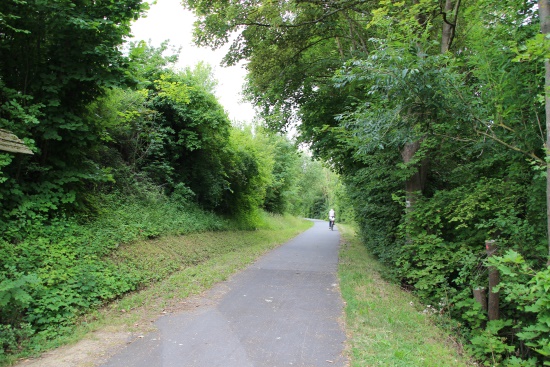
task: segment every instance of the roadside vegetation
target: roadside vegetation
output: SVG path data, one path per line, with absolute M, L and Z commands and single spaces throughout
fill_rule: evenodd
M 277 215 L 315 216 L 325 212 L 329 201 L 329 184 L 336 185 L 336 175 L 297 150 L 294 143 L 283 134 L 272 133 L 260 126 L 231 122 L 214 94 L 216 83 L 209 65 L 200 63 L 191 68 L 177 69 L 178 52 L 165 43 L 155 48 L 145 42 L 127 43 L 131 22 L 145 12 L 147 5 L 138 0 L 114 3 L 94 2 L 79 7 L 72 3 L 9 0 L 0 3 L 0 128 L 18 136 L 34 154 L 23 154 L 7 150 L 3 140 L 0 152 L 0 360 L 13 360 L 14 356 L 44 350 L 44 342 L 69 336 L 83 316 L 131 293 L 151 286 L 185 267 L 204 263 L 209 257 L 236 252 L 236 245 L 211 236 L 212 243 L 195 242 L 184 251 L 176 241 L 166 242 L 167 238 L 217 232 L 238 242 L 230 232 L 252 231 L 256 237 L 277 225 Z M 276 231 L 271 232 L 272 242 L 278 238 Z M 254 248 L 248 240 L 241 244 Z M 277 232 L 286 235 L 286 227 Z
M 550 201 L 549 147 L 550 143 L 550 1 L 510 0 L 501 1 L 419 0 L 392 1 L 372 0 L 258 2 L 187 0 L 185 4 L 199 15 L 194 34 L 199 45 L 217 47 L 230 42 L 225 60 L 229 65 L 245 59 L 248 72 L 247 96 L 261 109 L 266 125 L 277 131 L 296 128 L 299 141 L 308 144 L 311 153 L 339 173 L 353 208 L 359 234 L 370 253 L 385 264 L 389 273 L 402 287 L 415 293 L 426 304 L 443 306 L 443 312 L 457 323 L 459 332 L 480 363 L 493 366 L 537 366 L 550 364 L 550 253 L 548 205 Z M 500 271 L 500 286 L 489 289 L 489 274 Z M 484 310 L 487 295 L 500 294 L 499 305 L 491 301 L 491 312 Z M 486 241 L 498 250 L 486 253 Z M 476 302 L 473 291 L 486 291 Z
M 441 305 L 423 305 L 419 298 L 401 288 L 396 284 L 383 277 L 389 270 L 370 255 L 358 236 L 352 226 L 339 224 L 338 229 L 342 235 L 339 268 L 340 287 L 345 304 L 345 309 L 348 338 L 348 348 L 347 352 L 352 367 L 371 366 L 419 367 L 428 366 L 448 367 L 453 366 L 470 366 L 474 363 L 463 350 L 462 343 L 458 341 L 454 332 L 443 328 L 438 318 L 447 316 L 440 315 Z
M 266 224 L 264 212 L 325 219 L 329 207 L 336 209 L 338 223 L 353 221 L 368 252 L 385 265 L 389 276 L 426 304 L 437 305 L 481 365 L 528 367 L 550 364 L 550 250 L 549 231 L 550 61 L 550 0 L 463 1 L 449 0 L 277 2 L 236 0 L 184 1 L 184 5 L 198 14 L 194 39 L 201 46 L 219 47 L 233 40 L 224 62 L 231 65 L 246 59 L 247 76 L 246 97 L 257 106 L 260 115 L 252 127 L 230 120 L 215 96 L 216 83 L 207 64 L 177 69 L 178 52 L 167 43 L 155 48 L 145 42 L 127 43 L 132 21 L 146 14 L 148 5 L 140 0 L 63 2 L 31 0 L 0 1 L 0 128 L 18 136 L 33 155 L 1 150 L 0 157 L 0 358 L 29 349 L 35 337 L 55 338 L 69 330 L 82 315 L 173 273 L 184 262 L 204 258 L 201 251 L 176 261 L 169 250 L 150 253 L 161 258 L 167 269 L 155 274 L 147 261 L 135 262 L 121 250 L 138 241 L 214 231 L 261 230 Z M 486 311 L 484 295 L 475 300 L 473 290 L 500 294 L 499 304 Z M 500 272 L 500 284 L 488 290 L 489 273 Z M 498 250 L 487 254 L 485 243 L 491 243 Z M 295 148 L 303 144 L 314 159 Z M 294 141 L 287 137 L 288 130 L 296 132 Z
M 93 263 L 101 272 L 91 272 L 77 261 L 71 264 L 61 260 L 57 265 L 52 264 L 50 274 L 64 272 L 67 278 L 77 278 L 75 273 L 81 271 L 80 275 L 89 281 L 73 287 L 57 287 L 58 302 L 45 307 L 53 315 L 63 311 L 64 322 L 50 322 L 51 327 L 35 334 L 21 335 L 17 348 L 11 349 L 11 354 L 0 357 L 0 365 L 9 365 L 21 358 L 38 355 L 53 348 L 77 341 L 88 336 L 89 332 L 104 329 L 144 333 L 150 330 L 150 324 L 166 310 L 177 309 L 182 301 L 209 288 L 214 284 L 223 280 L 252 262 L 267 251 L 283 243 L 311 226 L 311 222 L 288 216 L 262 214 L 262 228 L 254 231 L 241 231 L 225 229 L 182 235 L 161 236 L 155 239 L 141 238 L 120 246 L 117 250 L 102 258 L 96 258 Z M 83 291 L 90 289 L 110 296 L 97 299 L 95 303 L 83 305 L 94 295 Z M 16 346 L 14 339 L 8 346 Z M 38 310 L 39 315 L 44 315 L 44 310 Z

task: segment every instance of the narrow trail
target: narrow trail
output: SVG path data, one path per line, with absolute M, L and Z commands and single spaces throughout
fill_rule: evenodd
M 194 309 L 162 317 L 156 323 L 158 331 L 148 334 L 134 342 L 107 361 L 102 367 L 216 367 L 266 367 L 297 366 L 308 367 L 331 366 L 345 367 L 348 363 L 343 355 L 345 336 L 343 325 L 343 305 L 338 286 L 337 273 L 339 235 L 337 230 L 329 231 L 327 222 L 316 220 L 313 227 L 277 249 L 262 257 L 248 268 L 225 282 L 218 284 L 199 301 Z

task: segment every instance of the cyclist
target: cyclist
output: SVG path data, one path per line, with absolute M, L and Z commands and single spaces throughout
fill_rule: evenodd
M 329 211 L 329 229 L 332 229 L 334 225 L 335 217 L 335 213 L 334 209 L 331 208 Z

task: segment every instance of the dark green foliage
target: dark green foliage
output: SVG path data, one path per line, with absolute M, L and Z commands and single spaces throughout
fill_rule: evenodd
M 68 333 L 81 315 L 141 287 L 165 277 L 182 266 L 208 257 L 209 248 L 183 259 L 167 261 L 162 271 L 150 272 L 148 259 L 141 257 L 126 262 L 117 257 L 119 247 L 137 240 L 233 228 L 254 229 L 267 226 L 261 211 L 263 205 L 278 214 L 292 209 L 298 158 L 292 145 L 282 137 L 268 137 L 264 131 L 253 134 L 251 129 L 232 128 L 226 113 L 214 95 L 215 84 L 210 67 L 200 64 L 194 69 L 173 70 L 177 55 L 167 55 L 168 43 L 155 48 L 141 42 L 129 45 L 127 56 L 122 55 L 123 40 L 130 32 L 130 24 L 147 6 L 139 0 L 108 1 L 81 1 L 7 0 L 0 3 L 0 127 L 16 134 L 35 152 L 32 157 L 0 152 L 0 360 L 26 346 L 29 340 L 49 339 Z M 209 211 L 224 214 L 223 219 Z
M 157 49 L 140 44 L 131 48 L 132 69 L 136 69 L 140 90 L 116 89 L 110 92 L 107 97 L 95 104 L 91 110 L 94 115 L 102 116 L 106 122 L 106 135 L 109 148 L 105 150 L 100 160 L 103 165 L 116 167 L 114 174 L 117 182 L 122 183 L 129 177 L 161 187 L 166 194 L 170 194 L 178 187 L 184 186 L 192 192 L 191 197 L 206 208 L 215 209 L 220 205 L 222 197 L 231 184 L 225 177 L 224 157 L 229 143 L 230 123 L 226 113 L 213 94 L 207 76 L 191 70 L 174 72 L 169 67 L 175 59 L 171 56 L 163 57 L 162 52 L 166 51 L 166 43 Z
M 160 82 L 155 83 L 155 87 L 148 103 L 149 108 L 157 111 L 152 123 L 162 136 L 160 144 L 152 146 L 139 169 L 149 174 L 154 183 L 165 185 L 166 192 L 171 192 L 177 183 L 183 182 L 195 193 L 198 201 L 207 207 L 214 208 L 218 205 L 227 183 L 223 178 L 223 168 L 221 160 L 229 138 L 230 123 L 227 116 L 213 95 L 187 80 L 182 75 L 170 74 L 162 74 Z M 172 86 L 187 91 L 183 96 L 173 95 Z
M 523 254 L 539 268 L 546 262 L 547 254 L 544 208 L 544 181 L 537 172 L 541 144 L 534 124 L 526 125 L 527 115 L 536 120 L 538 106 L 516 105 L 518 98 L 507 99 L 508 92 L 525 95 L 518 83 L 509 86 L 496 84 L 503 92 L 496 95 L 485 94 L 476 98 L 476 91 L 485 82 L 462 79 L 453 66 L 441 75 L 430 66 L 425 76 L 422 65 L 414 67 L 415 76 L 410 76 L 411 67 L 392 62 L 387 70 L 383 65 L 388 50 L 383 49 L 380 55 L 372 55 L 378 62 L 364 70 L 383 69 L 379 76 L 353 73 L 349 81 L 372 85 L 370 103 L 343 117 L 344 131 L 337 131 L 342 142 L 346 142 L 368 175 L 360 185 L 348 185 L 355 196 L 356 211 L 364 232 L 366 245 L 385 262 L 394 266 L 393 274 L 406 287 L 413 290 L 428 303 L 438 305 L 440 310 L 461 323 L 466 328 L 461 331 L 472 340 L 472 354 L 482 359 L 489 357 L 496 363 L 513 363 L 513 353 L 530 362 L 533 356 L 542 362 L 544 354 L 525 347 L 521 341 L 513 338 L 518 324 L 541 325 L 532 321 L 532 316 L 509 300 L 500 304 L 502 321 L 486 324 L 486 315 L 472 299 L 472 287 L 487 286 L 484 244 L 487 239 L 495 239 L 501 251 L 514 250 Z M 430 163 L 427 184 L 411 209 L 404 208 L 403 182 L 413 173 L 411 169 L 421 156 L 429 158 Z M 423 147 L 412 164 L 402 164 L 396 150 L 391 154 L 388 148 L 398 149 L 410 138 L 423 140 Z M 486 97 L 487 106 L 498 101 L 506 112 L 488 111 L 481 104 Z M 515 70 L 525 75 L 524 65 L 509 64 L 502 70 Z M 353 183 L 360 169 L 346 175 L 346 181 Z M 457 95 L 461 96 L 461 105 L 452 98 Z M 500 123 L 492 126 L 491 118 L 499 119 Z M 517 278 L 517 284 L 525 284 L 528 280 Z M 533 85 L 534 80 L 527 80 L 525 85 Z M 364 68 L 364 62 L 353 64 Z M 369 81 L 383 79 L 384 83 Z
M 26 323 L 24 324 L 20 324 L 14 327 L 14 326 L 8 324 L 4 324 L 0 325 L 0 363 L 2 360 L 4 355 L 8 353 L 13 353 L 19 350 L 23 349 L 29 345 L 30 338 L 34 332 L 30 324 Z
M 223 162 L 225 169 L 228 186 L 223 195 L 219 209 L 222 213 L 237 218 L 239 224 L 245 228 L 253 228 L 257 226 L 259 211 L 265 200 L 267 187 L 272 182 L 273 168 L 273 157 L 267 142 L 267 137 L 262 134 L 253 134 L 250 126 L 242 129 L 234 128 L 231 132 L 230 141 Z
M 540 267 L 546 260 L 546 238 L 544 208 L 544 181 L 533 167 L 540 152 L 540 140 L 532 126 L 519 130 L 519 124 L 528 116 L 535 118 L 538 107 L 515 107 L 517 99 L 504 100 L 506 93 L 486 97 L 491 103 L 496 99 L 504 106 L 511 106 L 504 117 L 495 112 L 503 122 L 501 126 L 490 126 L 491 122 L 478 117 L 486 112 L 472 90 L 479 88 L 478 81 L 465 81 L 451 65 L 445 73 L 439 74 L 445 68 L 424 67 L 430 63 L 428 56 L 413 68 L 409 65 L 392 62 L 386 69 L 384 58 L 389 55 L 386 48 L 378 55 L 372 55 L 375 64 L 356 63 L 352 66 L 361 70 L 337 78 L 338 83 L 361 83 L 365 86 L 372 85 L 370 102 L 342 119 L 345 130 L 333 129 L 354 153 L 355 160 L 366 167 L 346 174 L 364 235 L 366 246 L 382 260 L 394 266 L 393 274 L 403 286 L 414 291 L 430 304 L 439 305 L 438 309 L 460 322 L 466 328 L 461 331 L 471 339 L 473 354 L 482 359 L 489 356 L 499 363 L 514 359 L 508 355 L 515 353 L 528 360 L 533 353 L 512 337 L 515 323 L 532 323 L 529 313 L 520 313 L 513 303 L 501 302 L 502 322 L 486 324 L 486 315 L 472 299 L 472 287 L 487 286 L 484 244 L 487 239 L 495 239 L 501 251 L 512 250 L 519 251 Z M 420 157 L 428 157 L 430 163 L 427 183 L 411 209 L 404 208 L 403 184 Z M 403 165 L 397 151 L 408 139 L 422 138 L 423 146 L 412 163 Z M 365 179 L 354 185 L 359 172 L 365 170 Z M 453 96 L 463 93 L 462 104 L 457 104 Z M 366 74 L 374 69 L 383 71 L 378 76 Z M 525 66 L 508 65 L 508 69 L 521 69 Z M 481 130 L 488 131 L 495 129 L 485 136 Z M 400 54 L 408 50 L 392 50 Z M 517 85 L 504 88 L 521 89 Z M 438 62 L 435 56 L 431 62 Z M 404 62 L 405 56 L 398 60 Z
M 0 242 L 0 250 L 3 255 L 0 272 L 0 301 L 2 332 L 1 340 L 6 351 L 14 351 L 14 346 L 20 344 L 33 333 L 30 328 L 43 335 L 53 337 L 71 327 L 78 316 L 109 301 L 158 279 L 144 276 L 137 270 L 110 260 L 111 252 L 123 244 L 140 239 L 155 238 L 162 234 L 172 234 L 177 235 L 210 230 L 219 230 L 227 228 L 227 222 L 213 215 L 206 213 L 194 205 L 182 205 L 175 201 L 169 201 L 162 197 L 149 195 L 149 200 L 134 198 L 122 200 L 113 195 L 103 197 L 97 210 L 101 213 L 98 219 L 85 225 L 80 225 L 74 221 L 57 220 L 46 226 L 29 226 L 21 236 L 25 239 L 17 243 Z
M 81 200 L 76 193 L 87 183 L 106 181 L 109 177 L 93 163 L 95 149 L 100 140 L 100 121 L 90 119 L 85 113 L 88 104 L 103 93 L 106 88 L 123 84 L 127 81 L 125 60 L 118 48 L 130 31 L 130 22 L 138 17 L 145 7 L 140 0 L 56 2 L 37 0 L 24 1 L 8 0 L 0 3 L 0 12 L 3 16 L 0 31 L 0 127 L 10 130 L 29 143 L 35 152 L 33 157 L 16 156 L 9 165 L 2 165 L 2 173 L 6 178 L 0 189 L 1 207 L 0 229 L 4 232 L 46 219 L 53 210 L 72 208 Z
M 346 175 L 344 179 L 347 186 L 350 199 L 354 206 L 356 220 L 360 226 L 362 238 L 368 248 L 377 256 L 385 262 L 392 262 L 398 248 L 394 245 L 396 241 L 396 229 L 404 209 L 402 203 L 398 203 L 391 194 L 401 192 L 402 183 L 392 170 L 398 159 L 398 154 L 394 151 L 383 150 L 374 155 L 364 157 L 364 167 Z

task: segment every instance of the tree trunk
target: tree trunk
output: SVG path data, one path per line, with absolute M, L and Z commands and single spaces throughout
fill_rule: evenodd
M 460 0 L 453 2 L 453 0 L 446 0 L 443 12 L 443 22 L 441 40 L 441 52 L 442 54 L 448 51 L 454 38 L 455 32 L 457 15 L 460 4 Z M 429 162 L 428 158 L 423 158 L 418 169 L 406 182 L 406 193 L 407 207 L 409 211 L 413 209 L 418 193 L 422 192 L 425 186 Z M 402 157 L 405 164 L 409 162 L 420 148 L 422 140 L 405 144 L 401 152 Z M 418 16 L 417 20 L 421 25 L 424 24 L 423 17 Z
M 496 267 L 490 266 L 488 268 L 489 275 L 488 314 L 488 320 L 490 321 L 499 319 L 499 300 L 500 296 L 499 291 L 495 292 L 494 288 L 498 287 L 500 280 L 500 275 L 499 271 Z M 486 248 L 486 252 L 488 258 L 495 255 L 497 251 L 497 247 L 494 240 L 489 240 L 485 242 Z
M 341 59 L 344 59 L 344 53 L 339 37 L 335 37 L 339 53 L 341 57 Z
M 446 53 L 449 49 L 452 42 L 454 35 L 454 31 L 456 18 L 455 16 L 455 20 L 451 20 L 450 14 L 453 12 L 454 8 L 453 4 L 453 0 L 446 0 L 445 6 L 443 10 L 443 23 L 442 28 L 441 51 L 442 54 Z
M 425 186 L 428 168 L 428 159 L 424 158 L 415 172 L 405 183 L 407 206 L 410 211 L 414 207 L 418 194 L 422 192 Z M 422 140 L 419 140 L 414 142 L 405 144 L 401 152 L 402 159 L 405 164 L 409 163 L 420 148 Z
M 545 146 L 546 150 L 546 154 L 549 154 L 550 144 L 550 62 L 547 58 L 544 63 L 545 67 L 545 107 L 546 129 L 546 142 Z M 539 14 L 542 34 L 550 34 L 550 0 L 539 0 L 538 2 Z M 547 190 L 546 194 L 547 208 L 547 224 L 549 248 L 549 252 L 548 265 L 550 265 L 550 165 L 547 165 Z

